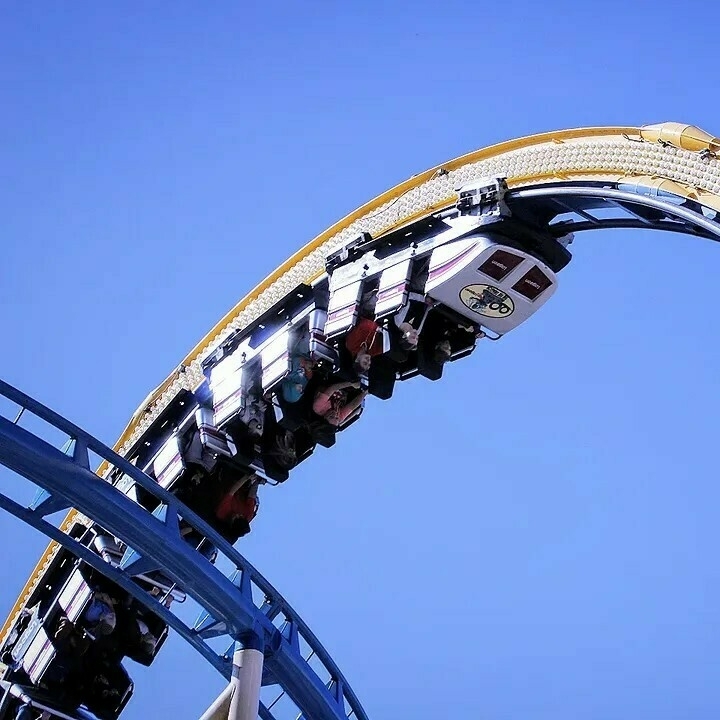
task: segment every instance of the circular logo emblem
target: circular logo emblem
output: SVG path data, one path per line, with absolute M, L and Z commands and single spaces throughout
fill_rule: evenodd
M 483 284 L 474 284 L 464 287 L 460 292 L 460 300 L 471 310 L 481 315 L 489 317 L 500 318 L 509 316 L 514 310 L 514 303 L 511 297 L 506 293 L 498 288 L 491 285 Z

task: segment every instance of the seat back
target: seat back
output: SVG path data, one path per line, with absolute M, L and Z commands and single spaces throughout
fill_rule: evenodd
M 47 633 L 42 625 L 37 628 L 33 638 L 22 658 L 22 666 L 33 684 L 38 684 L 42 680 L 56 656 L 56 650 Z
M 76 623 L 80 618 L 87 607 L 93 595 L 93 591 L 87 583 L 80 571 L 77 568 L 71 575 L 67 582 L 58 596 L 58 603 L 70 621 Z
M 182 454 L 180 444 L 180 439 L 176 434 L 172 434 L 168 439 L 156 456 L 152 464 L 154 474 L 157 481 L 160 486 L 168 490 L 186 468 Z
M 350 329 L 355 323 L 358 316 L 363 284 L 363 280 L 356 280 L 339 287 L 334 287 L 334 277 L 330 278 L 330 295 L 324 332 L 329 339 Z
M 282 328 L 262 351 L 261 355 L 262 379 L 261 378 L 263 392 L 268 392 L 282 379 L 289 369 L 289 352 L 290 334 L 288 328 Z
M 242 409 L 243 400 L 244 366 L 245 361 L 244 354 L 237 349 L 235 352 L 224 359 L 211 369 L 209 383 L 213 399 L 214 423 L 217 427 L 225 422 Z
M 397 312 L 407 301 L 408 297 L 412 258 L 408 258 L 383 270 L 380 276 L 375 312 L 376 320 Z

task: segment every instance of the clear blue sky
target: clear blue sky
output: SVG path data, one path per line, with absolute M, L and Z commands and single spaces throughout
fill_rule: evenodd
M 428 166 L 506 138 L 574 126 L 683 121 L 720 134 L 716 85 L 717 35 L 710 4 L 691 0 L 678 9 L 647 3 L 333 2 L 98 3 L 4 2 L 0 7 L 0 216 L 2 220 L 0 376 L 112 444 L 139 403 L 242 295 L 301 245 L 366 200 Z M 525 327 L 448 369 L 441 384 L 419 380 L 400 386 L 390 404 L 371 399 L 364 416 L 330 451 L 319 452 L 283 486 L 265 491 L 255 528 L 239 547 L 293 603 L 340 664 L 374 720 L 460 718 L 499 720 L 705 719 L 720 713 L 720 571 L 718 567 L 717 409 L 720 397 L 717 292 L 720 247 L 706 241 L 636 231 L 580 235 L 556 297 Z M 173 639 L 150 670 L 135 673 L 138 690 L 124 718 L 196 717 L 224 684 L 197 656 Z M 0 613 L 8 609 L 46 541 L 13 519 L 0 515 L 6 562 L 0 570 Z M 541 406 L 542 422 L 527 424 L 527 404 Z

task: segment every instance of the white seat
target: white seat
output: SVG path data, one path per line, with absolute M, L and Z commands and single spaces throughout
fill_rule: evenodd
M 330 278 L 330 296 L 324 332 L 328 339 L 347 331 L 354 325 L 357 319 L 363 287 L 363 280 L 358 280 L 340 287 L 334 287 L 333 283 L 334 277 Z
M 287 328 L 282 328 L 271 341 L 262 351 L 261 357 L 262 369 L 262 382 L 263 392 L 268 392 L 285 376 L 289 368 L 289 352 L 290 334 Z
M 168 439 L 158 453 L 153 461 L 153 471 L 158 484 L 165 489 L 169 489 L 186 468 L 185 463 L 183 459 L 180 447 L 180 441 L 177 435 L 173 434 Z
M 210 388 L 213 398 L 214 424 L 218 426 L 242 409 L 243 399 L 244 367 L 245 359 L 241 351 L 237 350 L 232 354 L 213 367 L 210 373 Z
M 408 258 L 383 270 L 380 277 L 375 312 L 376 320 L 394 313 L 407 303 L 412 259 Z

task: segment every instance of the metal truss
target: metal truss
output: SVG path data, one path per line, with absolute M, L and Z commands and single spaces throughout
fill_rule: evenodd
M 232 650 L 236 642 L 242 647 L 260 648 L 264 653 L 263 686 L 278 686 L 277 700 L 260 706 L 259 715 L 263 720 L 279 720 L 274 704 L 282 695 L 294 705 L 292 716 L 313 720 L 343 720 L 350 717 L 367 720 L 367 715 L 338 667 L 305 623 L 271 584 L 211 527 L 148 476 L 81 429 L 8 384 L 0 380 L 0 394 L 21 408 L 14 421 L 0 415 L 0 463 L 44 489 L 42 500 L 27 507 L 0 493 L 0 507 L 45 534 L 112 580 L 154 612 L 229 680 L 232 672 Z M 129 547 L 120 565 L 116 568 L 47 519 L 48 515 L 74 507 Z M 135 576 L 159 571 L 205 610 L 192 628 L 132 580 Z M 90 470 L 90 452 L 122 471 L 161 502 L 157 510 L 152 514 Z M 71 456 L 18 424 L 24 412 L 34 415 L 60 431 L 74 444 Z M 232 569 L 227 576 L 180 535 L 180 520 L 208 539 Z M 228 651 L 219 654 L 207 643 L 209 639 L 227 637 Z
M 555 237 L 587 230 L 632 228 L 671 231 L 716 240 L 720 240 L 720 211 L 703 203 L 698 199 L 686 198 L 673 193 L 630 182 L 577 181 L 529 186 L 508 192 L 505 199 L 514 217 L 536 225 L 541 224 Z

